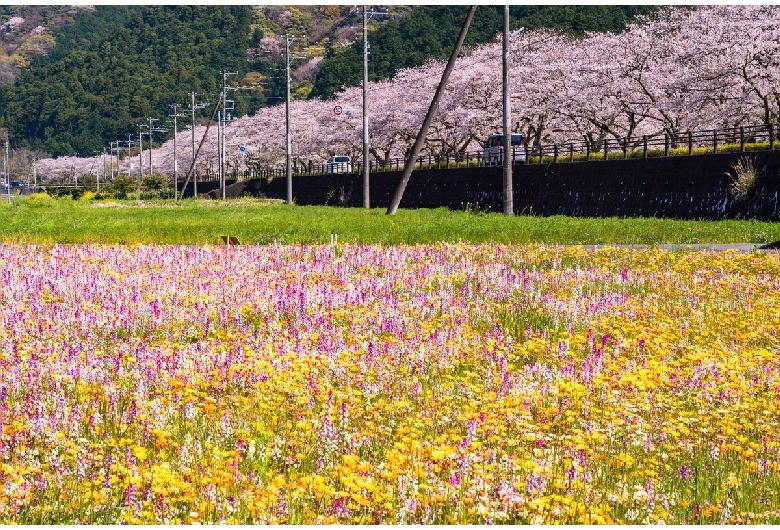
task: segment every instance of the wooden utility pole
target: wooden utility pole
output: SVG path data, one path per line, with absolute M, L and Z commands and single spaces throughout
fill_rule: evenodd
M 429 128 L 437 109 L 439 101 L 444 90 L 449 76 L 453 68 L 474 15 L 477 6 L 470 6 L 469 10 L 451 55 L 446 66 L 421 128 L 416 139 L 411 152 L 405 164 L 404 171 L 387 212 L 388 215 L 394 215 L 398 208 L 415 163 L 423 144 Z

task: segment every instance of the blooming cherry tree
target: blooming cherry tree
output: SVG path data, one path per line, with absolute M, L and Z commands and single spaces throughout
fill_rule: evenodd
M 550 30 L 525 31 L 513 37 L 510 47 L 513 129 L 523 133 L 532 144 L 588 141 L 595 148 L 605 140 L 667 133 L 677 135 L 692 131 L 780 121 L 780 6 L 700 6 L 693 8 L 663 8 L 653 18 L 641 17 L 619 34 L 591 33 L 580 39 Z M 457 61 L 429 131 L 424 154 L 458 154 L 479 149 L 480 142 L 502 127 L 501 42 L 497 41 L 467 49 Z M 446 63 L 432 60 L 418 68 L 400 70 L 392 80 L 368 83 L 371 156 L 383 163 L 408 154 L 422 123 Z M 362 151 L 362 86 L 345 88 L 328 101 L 316 99 L 291 102 L 290 125 L 294 162 L 320 164 L 336 153 L 358 159 Z M 247 158 L 259 165 L 277 167 L 286 161 L 286 122 L 284 105 L 273 106 L 236 120 L 225 131 L 228 169 L 239 168 L 238 145 L 246 146 Z M 42 160 L 38 166 L 42 176 L 76 178 L 97 171 L 98 158 Z M 217 127 L 211 126 L 198 157 L 198 172 L 217 171 Z M 173 172 L 173 143 L 171 139 L 154 150 L 155 171 Z M 177 157 L 180 174 L 192 159 L 191 128 L 179 132 Z M 119 171 L 137 173 L 137 157 L 125 159 Z M 260 46 L 270 53 L 278 42 L 264 39 Z M 199 143 L 207 128 L 196 125 L 195 133 Z M 332 111 L 335 105 L 351 110 L 338 116 Z

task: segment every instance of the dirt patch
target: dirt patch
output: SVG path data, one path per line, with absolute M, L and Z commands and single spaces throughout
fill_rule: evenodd
M 193 201 L 188 199 L 180 203 L 168 203 L 148 202 L 140 200 L 136 200 L 131 203 L 121 203 L 113 201 L 97 201 L 92 203 L 89 207 L 96 208 L 167 208 L 172 209 L 190 206 L 207 207 L 218 207 L 255 206 L 264 206 L 283 203 L 284 201 L 280 199 L 237 198 L 224 201 L 214 200 L 201 200 Z
M 123 208 L 127 207 L 126 205 L 111 201 L 105 202 L 99 201 L 101 202 L 95 202 L 90 205 L 90 207 L 95 208 Z

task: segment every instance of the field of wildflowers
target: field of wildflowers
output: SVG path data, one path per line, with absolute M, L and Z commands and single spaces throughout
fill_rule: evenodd
M 694 252 L 578 247 L 434 244 L 410 246 L 325 245 L 215 246 L 104 245 L 48 246 L 2 244 L 0 258 L 0 523 L 525 523 L 780 523 L 780 254 Z

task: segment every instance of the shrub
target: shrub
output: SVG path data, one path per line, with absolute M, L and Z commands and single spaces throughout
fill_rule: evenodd
M 44 192 L 38 192 L 31 195 L 26 202 L 26 205 L 30 207 L 53 207 L 55 203 L 56 199 Z
M 92 200 L 96 197 L 95 193 L 89 190 L 86 190 L 79 198 L 79 200 L 84 201 L 88 201 Z
M 153 174 L 142 177 L 141 183 L 143 191 L 150 192 L 160 192 L 171 188 L 171 183 L 170 179 L 167 175 L 159 174 Z
M 731 179 L 730 189 L 737 201 L 744 200 L 752 194 L 755 188 L 757 177 L 757 172 L 753 160 L 748 157 L 741 157 L 727 174 Z
M 111 193 L 116 199 L 124 199 L 128 198 L 128 195 L 138 189 L 138 181 L 129 175 L 119 175 L 113 179 L 113 180 L 106 188 L 106 193 Z

